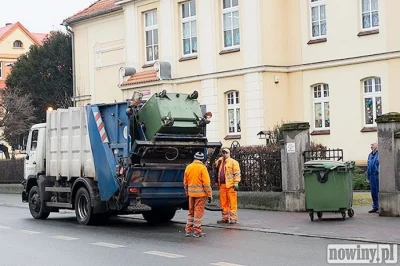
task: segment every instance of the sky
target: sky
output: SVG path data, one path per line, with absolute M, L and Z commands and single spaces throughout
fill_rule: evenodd
M 10 0 L 0 0 L 0 8 L 1 12 L 0 19 L 0 27 L 4 27 L 6 23 L 15 23 L 19 21 L 25 27 L 32 33 L 47 33 L 53 30 L 65 30 L 65 27 L 60 25 L 64 19 L 86 8 L 97 0 Z

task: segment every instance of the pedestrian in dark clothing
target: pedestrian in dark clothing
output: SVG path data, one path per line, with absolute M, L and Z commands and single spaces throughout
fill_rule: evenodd
M 373 201 L 372 208 L 369 212 L 370 213 L 374 213 L 378 212 L 379 208 L 378 193 L 379 195 L 379 158 L 378 145 L 376 141 L 375 141 L 371 143 L 371 150 L 372 150 L 368 157 L 367 169 L 366 178 L 370 185 L 372 200 Z

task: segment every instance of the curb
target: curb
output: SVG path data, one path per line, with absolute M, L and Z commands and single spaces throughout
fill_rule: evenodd
M 325 235 L 298 233 L 288 232 L 261 228 L 243 227 L 228 227 L 216 225 L 209 224 L 207 225 L 203 225 L 201 226 L 208 227 L 221 228 L 231 230 L 245 231 L 256 232 L 260 232 L 270 234 L 296 236 L 314 238 L 326 239 L 343 240 L 355 242 L 371 243 L 386 244 L 400 244 L 400 242 L 395 242 L 378 240 L 374 240 L 362 238 L 343 237 L 337 236 L 338 237 Z M 172 223 L 181 224 L 186 224 L 186 222 L 178 221 L 172 221 Z
M 0 194 L 21 194 L 23 190 L 23 185 L 21 184 L 0 184 Z
M 400 242 L 396 242 L 379 240 L 375 240 L 363 238 L 349 237 L 332 236 L 324 235 L 312 234 L 298 233 L 288 232 L 276 230 L 261 228 L 244 227 L 240 226 L 230 227 L 208 224 L 203 224 L 202 227 L 218 228 L 222 229 L 242 231 L 255 232 L 259 232 L 269 234 L 295 236 L 313 238 L 327 239 L 338 240 L 342 240 L 356 242 L 380 244 L 400 244 Z M 176 224 L 181 224 L 185 225 L 187 223 L 180 221 L 171 221 L 171 223 Z M 123 217 L 124 219 L 139 220 L 141 221 L 145 219 L 126 217 Z
M 209 224 L 204 224 L 203 227 L 218 228 L 222 229 L 242 231 L 255 232 L 259 232 L 268 234 L 283 235 L 304 237 L 313 238 L 327 239 L 338 240 L 343 240 L 347 241 L 367 243 L 390 244 L 400 244 L 400 242 L 385 241 L 379 240 L 374 240 L 362 238 L 343 237 L 337 236 L 332 236 L 313 234 L 300 233 L 288 232 L 277 230 L 261 228 L 240 226 L 229 227 L 225 226 Z M 15 208 L 28 209 L 28 206 L 8 204 L 6 203 L 0 203 L 0 206 L 9 207 Z M 121 218 L 133 220 L 138 220 L 143 221 L 144 219 L 128 217 L 126 216 L 121 216 Z M 187 222 L 179 221 L 171 221 L 171 223 L 176 224 L 181 224 L 185 225 Z M 62 213 L 73 213 L 69 210 Z

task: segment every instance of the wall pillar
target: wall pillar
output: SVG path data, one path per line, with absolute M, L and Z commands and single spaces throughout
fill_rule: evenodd
M 212 113 L 211 123 L 207 126 L 207 135 L 208 141 L 219 141 L 219 123 L 218 106 L 217 83 L 217 79 L 202 80 L 202 97 L 201 104 L 205 104 L 207 107 L 207 111 Z
M 304 180 L 302 172 L 304 161 L 303 152 L 310 149 L 310 137 L 309 130 L 310 126 L 308 122 L 291 122 L 283 125 L 281 129 L 283 133 L 283 147 L 281 151 L 282 177 L 282 187 L 285 198 L 285 203 L 286 211 L 305 211 L 305 191 Z
M 376 119 L 378 130 L 378 145 L 380 169 L 379 178 L 380 191 L 379 194 L 379 216 L 400 216 L 400 113 L 388 113 L 381 116 Z

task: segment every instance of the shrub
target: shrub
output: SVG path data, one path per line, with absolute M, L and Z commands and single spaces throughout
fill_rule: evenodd
M 356 166 L 353 171 L 354 174 L 353 179 L 353 190 L 357 191 L 358 190 L 370 190 L 370 186 L 369 184 L 366 180 L 365 171 L 360 167 Z
M 370 186 L 368 182 L 366 181 L 365 174 L 354 174 L 353 181 L 353 190 L 370 190 Z
M 312 141 L 311 140 L 310 147 L 310 151 L 314 151 L 316 152 L 320 151 L 319 152 L 327 150 L 327 146 L 324 146 L 323 144 Z

